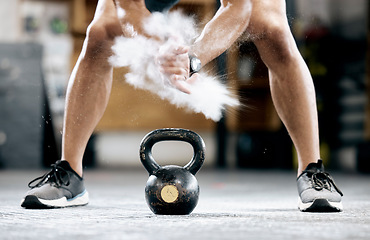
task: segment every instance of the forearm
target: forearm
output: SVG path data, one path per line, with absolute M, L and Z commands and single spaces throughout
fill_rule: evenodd
M 251 13 L 251 4 L 249 0 L 221 0 L 221 6 L 213 18 L 207 23 L 199 37 L 191 47 L 190 54 L 196 55 L 201 61 L 203 66 L 212 60 L 221 54 L 233 44 L 236 40 L 244 31 L 248 25 Z

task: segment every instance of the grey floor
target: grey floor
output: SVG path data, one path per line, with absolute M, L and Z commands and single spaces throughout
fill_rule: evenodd
M 20 207 L 20 200 L 27 189 L 26 184 L 32 179 L 40 175 L 43 171 L 0 171 L 0 239 L 138 239 L 142 240 L 167 239 L 289 239 L 370 239 L 370 175 L 358 175 L 338 173 L 332 174 L 345 195 L 343 199 L 345 210 L 341 213 L 302 213 L 297 210 L 297 197 L 294 172 L 276 171 L 228 171 L 222 172 L 202 169 L 197 175 L 201 190 L 199 204 L 190 216 L 157 216 L 151 213 L 145 202 L 144 189 L 148 176 L 143 168 L 135 170 L 90 170 L 85 172 L 86 186 L 90 194 L 90 203 L 83 207 L 47 210 L 25 210 Z

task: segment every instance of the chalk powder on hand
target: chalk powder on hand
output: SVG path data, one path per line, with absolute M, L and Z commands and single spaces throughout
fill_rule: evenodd
M 132 34 L 132 37 L 117 37 L 112 48 L 114 54 L 109 60 L 110 64 L 115 67 L 130 67 L 130 72 L 125 75 L 126 82 L 137 88 L 148 90 L 156 94 L 161 98 L 167 100 L 178 107 L 184 108 L 197 113 L 202 113 L 208 118 L 218 122 L 222 116 L 222 111 L 227 107 L 234 107 L 239 105 L 239 101 L 217 77 L 204 72 L 200 72 L 198 80 L 191 84 L 186 85 L 191 92 L 190 94 L 184 93 L 172 86 L 167 76 L 161 73 L 156 58 L 161 51 L 166 51 L 177 46 L 190 45 L 198 35 L 193 18 L 184 15 L 177 11 L 168 14 L 154 13 L 147 20 L 144 24 L 144 28 L 148 35 L 154 36 L 158 39 L 148 38 L 138 34 Z

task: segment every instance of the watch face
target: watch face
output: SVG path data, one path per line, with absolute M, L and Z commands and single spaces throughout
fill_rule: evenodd
M 200 70 L 201 66 L 201 62 L 198 58 L 194 57 L 192 57 L 191 60 L 190 64 L 191 66 L 191 70 L 194 72 L 198 72 Z

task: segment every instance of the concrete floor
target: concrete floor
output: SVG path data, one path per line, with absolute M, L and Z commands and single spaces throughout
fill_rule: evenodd
M 221 172 L 202 169 L 197 175 L 201 190 L 199 203 L 191 215 L 185 216 L 156 216 L 149 210 L 144 197 L 144 188 L 148 177 L 144 169 L 135 170 L 89 170 L 85 172 L 86 186 L 90 194 L 90 203 L 83 207 L 47 210 L 26 210 L 20 207 L 20 201 L 27 189 L 27 182 L 43 173 L 42 171 L 0 171 L 0 239 L 138 239 L 142 240 L 189 239 L 287 239 L 352 239 L 370 239 L 370 175 L 354 175 L 339 173 L 332 174 L 345 195 L 343 199 L 344 209 L 343 213 L 302 213 L 297 210 L 297 197 L 295 181 L 295 173 L 282 171 L 229 171 Z

